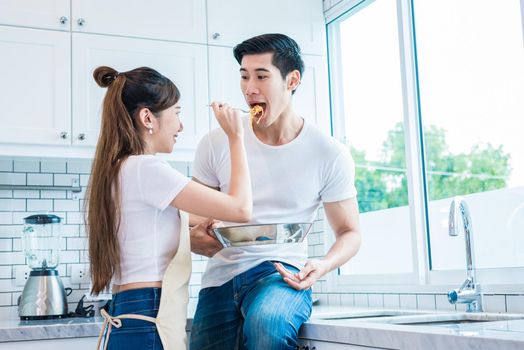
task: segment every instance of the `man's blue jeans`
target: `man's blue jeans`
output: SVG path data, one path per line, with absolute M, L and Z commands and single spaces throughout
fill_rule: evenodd
M 235 277 L 220 287 L 207 288 L 200 291 L 198 304 L 191 331 L 190 350 L 232 350 L 237 349 L 260 350 L 295 350 L 297 343 L 298 330 L 301 326 L 310 316 L 312 307 L 311 290 L 303 291 L 298 291 L 286 284 L 271 262 L 267 261 Z M 294 273 L 299 270 L 286 264 L 286 268 Z

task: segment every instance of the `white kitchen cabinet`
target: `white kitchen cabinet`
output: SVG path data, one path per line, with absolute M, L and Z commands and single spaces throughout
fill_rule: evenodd
M 249 108 L 240 89 L 240 80 L 239 65 L 233 56 L 232 49 L 227 47 L 217 47 L 209 46 L 209 81 L 210 101 L 216 101 L 225 102 L 235 107 L 248 110 Z M 210 107 L 209 114 L 211 122 L 211 128 L 217 128 L 219 125 Z
M 301 84 L 298 88 L 293 98 L 294 107 L 296 112 L 307 120 L 315 125 L 327 134 L 330 134 L 330 117 L 327 72 L 327 65 L 325 57 L 312 55 L 303 55 L 305 66 L 305 70 Z M 209 51 L 209 72 L 210 100 L 224 101 L 238 108 L 248 108 L 240 90 L 240 82 L 239 65 L 233 56 L 231 48 L 225 47 L 216 47 L 210 46 Z M 218 127 L 218 124 L 210 112 L 211 123 L 212 127 Z
M 0 116 L 0 143 L 27 144 L 69 145 L 71 130 L 71 102 L 70 85 L 71 79 L 70 56 L 70 34 L 66 32 L 41 30 L 6 26 L 0 26 L 0 75 L 2 84 L 0 86 L 0 102 L 2 109 Z
M 150 0 L 145 2 L 140 0 L 114 0 L 110 1 L 100 0 L 72 0 L 72 20 L 71 27 L 73 31 L 135 37 L 199 43 L 206 43 L 205 0 L 193 0 L 189 1 L 183 0 Z
M 303 53 L 307 54 L 326 55 L 325 26 L 325 20 L 323 15 L 322 0 L 267 0 L 263 2 L 256 2 L 241 0 L 207 0 L 208 42 L 211 45 L 227 46 L 232 47 L 253 36 L 266 33 L 282 33 L 288 35 L 297 41 Z
M 70 0 L 0 0 L 0 24 L 20 26 L 69 31 L 70 29 Z
M 201 137 L 209 130 L 208 97 L 207 55 L 206 47 L 202 45 L 98 35 L 72 33 L 73 51 L 73 145 L 95 146 L 97 140 L 100 122 L 100 114 L 106 89 L 100 88 L 93 79 L 93 72 L 96 67 L 103 65 L 109 66 L 121 72 L 142 66 L 151 67 L 172 80 L 182 93 L 180 103 L 182 107 L 181 118 L 184 128 L 177 141 L 174 154 L 177 159 L 182 159 L 178 155 L 187 154 L 187 160 L 192 159 L 192 151 Z

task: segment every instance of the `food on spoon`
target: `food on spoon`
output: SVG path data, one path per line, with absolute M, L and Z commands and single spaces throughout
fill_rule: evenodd
M 260 115 L 259 116 L 256 122 L 258 124 L 264 111 L 262 106 L 258 105 L 254 105 L 250 110 L 250 114 L 251 118 L 252 119 L 258 115 Z

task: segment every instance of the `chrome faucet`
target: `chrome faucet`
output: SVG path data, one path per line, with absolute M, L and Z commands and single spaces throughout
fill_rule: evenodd
M 454 289 L 448 292 L 448 299 L 451 304 L 462 303 L 467 304 L 466 312 L 482 312 L 482 295 L 480 285 L 476 283 L 475 274 L 475 270 L 474 247 L 471 235 L 472 231 L 471 219 L 468 206 L 465 200 L 460 197 L 454 197 L 450 205 L 449 222 L 449 236 L 458 236 L 459 217 L 459 213 L 462 218 L 465 236 L 466 261 L 467 269 L 467 278 L 459 289 Z

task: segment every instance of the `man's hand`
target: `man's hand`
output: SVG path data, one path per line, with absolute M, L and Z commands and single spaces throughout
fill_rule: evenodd
M 323 260 L 313 259 L 307 261 L 304 267 L 299 272 L 294 274 L 290 272 L 280 263 L 274 263 L 274 265 L 277 270 L 281 275 L 286 283 L 293 288 L 297 290 L 305 290 L 310 288 L 317 280 L 331 270 L 327 262 Z
M 191 247 L 191 251 L 196 254 L 203 255 L 208 257 L 212 257 L 214 255 L 223 248 L 222 244 L 217 240 L 212 230 L 214 228 L 223 226 L 223 223 L 220 221 L 212 219 L 208 219 L 203 222 L 193 227 L 190 231 Z

